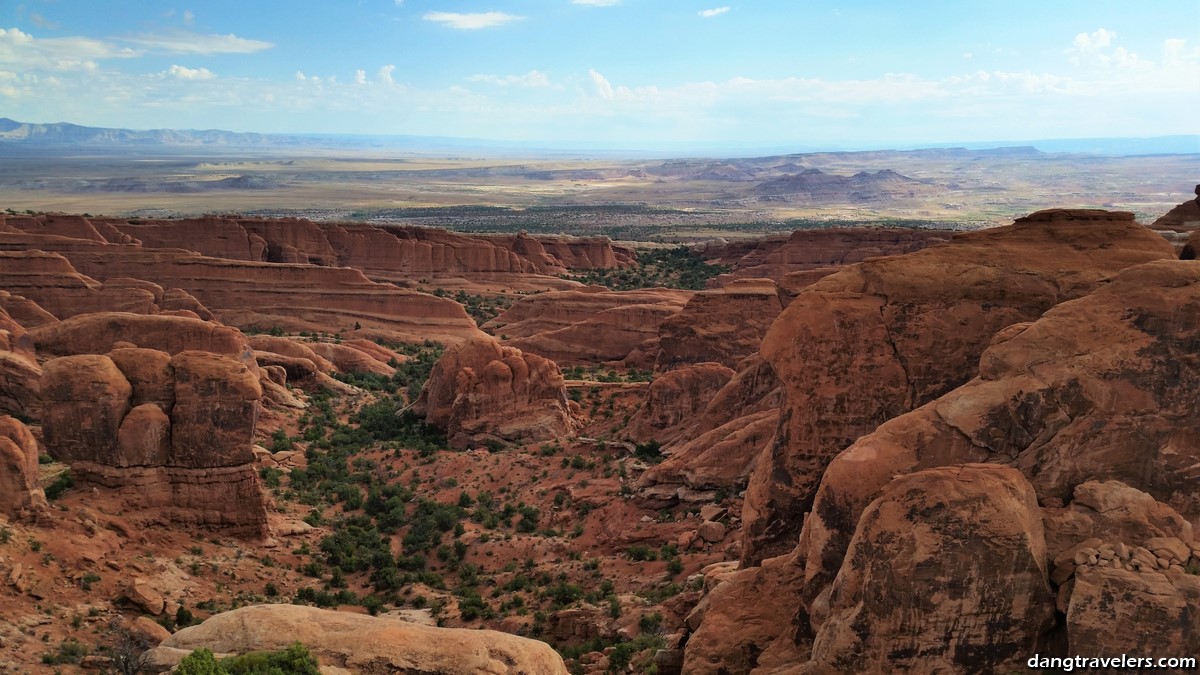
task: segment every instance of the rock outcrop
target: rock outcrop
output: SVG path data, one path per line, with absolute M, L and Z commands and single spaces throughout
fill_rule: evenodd
M 756 355 L 745 360 L 743 369 L 734 375 L 711 399 L 704 410 L 693 418 L 681 432 L 663 448 L 668 456 L 663 462 L 648 469 L 639 479 L 639 486 L 646 487 L 659 484 L 685 485 L 695 489 L 744 488 L 755 462 L 776 432 L 782 395 L 780 384 L 771 367 L 760 356 Z
M 782 304 L 776 284 L 768 279 L 745 279 L 727 285 L 720 289 L 699 292 L 689 300 L 682 310 L 663 321 L 659 328 L 659 353 L 654 366 L 658 373 L 696 363 L 713 362 L 736 369 L 746 357 L 757 353 L 762 340 L 770 326 L 782 310 Z
M 552 360 L 563 366 L 614 364 L 619 362 L 627 367 L 650 368 L 657 354 L 660 325 L 681 310 L 692 296 L 692 292 L 666 289 L 648 289 L 625 291 L 612 291 L 604 287 L 592 286 L 576 290 L 552 291 L 523 297 L 502 313 L 483 325 L 483 329 L 506 340 L 507 344 Z
M 814 645 L 810 657 L 815 666 L 826 665 L 841 652 L 821 650 L 823 630 L 841 631 L 848 617 L 834 611 L 846 602 L 847 570 L 871 558 L 859 550 L 870 517 L 895 485 L 942 467 L 980 462 L 1006 465 L 1022 473 L 1043 507 L 1045 553 L 1063 612 L 1075 601 L 1069 583 L 1077 568 L 1100 561 L 1158 573 L 1189 562 L 1183 555 L 1194 540 L 1192 521 L 1200 519 L 1198 482 L 1200 419 L 1194 412 L 1200 405 L 1200 268 L 1193 262 L 1164 260 L 1127 268 L 1084 297 L 1057 305 L 1035 322 L 1017 324 L 1000 332 L 982 355 L 977 378 L 935 400 L 887 422 L 836 456 L 825 470 L 790 564 L 803 571 L 803 581 L 772 592 L 792 597 L 798 610 L 790 630 L 765 651 L 759 663 L 782 663 Z M 1192 592 L 1186 585 L 1152 602 L 1162 604 L 1164 612 L 1126 612 L 1151 630 L 1164 631 L 1176 642 L 1189 640 L 1185 617 L 1169 608 L 1187 605 Z M 753 607 L 759 600 L 751 590 L 731 601 Z M 1130 582 L 1128 599 L 1147 593 L 1145 584 Z M 912 507 L 914 512 L 937 514 L 940 509 Z M 879 553 L 894 566 L 894 554 Z M 1148 549 L 1138 562 L 1136 547 Z M 866 654 L 856 646 L 846 653 Z M 1085 625 L 1078 617 L 1067 625 Z M 948 487 L 929 495 L 947 494 Z
M 779 281 L 788 274 L 800 272 L 819 272 L 812 280 L 834 272 L 840 267 L 861 262 L 869 258 L 904 254 L 949 241 L 954 233 L 946 231 L 897 228 L 832 228 L 824 229 L 795 230 L 792 234 L 704 247 L 701 252 L 714 262 L 733 266 L 733 271 L 717 278 L 716 284 L 723 286 L 736 279 L 749 278 L 768 278 Z
M 280 264 L 209 257 L 178 249 L 160 249 L 131 245 L 105 245 L 77 239 L 52 238 L 41 235 L 0 233 L 0 255 L 22 258 L 34 254 L 33 262 L 20 263 L 26 268 L 39 261 L 64 268 L 52 275 L 56 283 L 21 281 L 28 278 L 0 265 L 0 286 L 20 293 L 25 284 L 43 288 L 31 297 L 52 311 L 60 306 L 61 318 L 83 312 L 122 310 L 148 314 L 191 311 L 201 318 L 214 316 L 229 324 L 266 330 L 278 326 L 291 332 L 312 331 L 331 333 L 354 330 L 402 341 L 460 341 L 478 329 L 459 303 L 367 279 L 360 270 L 301 264 Z M 145 280 L 166 290 L 159 305 L 149 288 L 130 288 L 123 282 L 110 291 L 94 279 L 110 280 L 115 278 Z
M 22 325 L 12 318 L 6 310 L 4 301 L 15 297 L 0 291 L 0 414 L 17 414 L 27 418 L 35 417 L 38 409 L 38 396 L 41 371 L 36 359 L 32 341 Z
M 1200 240 L 1200 185 L 1196 185 L 1196 198 L 1182 203 L 1173 208 L 1154 222 L 1149 227 L 1169 240 L 1179 248 L 1181 259 L 1197 259 L 1197 254 L 1200 250 L 1197 244 Z
M 735 374 L 733 370 L 718 363 L 699 363 L 668 372 L 658 376 L 650 383 L 640 409 L 629 421 L 623 433 L 628 438 L 641 442 L 652 440 L 664 443 L 674 440 L 682 431 L 683 427 L 693 422 L 695 416 L 705 410 L 711 400 L 729 381 Z
M 253 463 L 252 443 L 261 391 L 257 374 L 240 361 L 210 352 L 182 351 L 172 356 L 156 350 L 123 348 L 106 355 L 83 354 L 46 361 L 42 379 L 43 431 L 48 451 L 55 459 L 69 463 L 77 480 L 113 489 L 129 506 L 152 518 L 161 513 L 171 520 L 221 528 L 235 534 L 258 536 L 265 532 L 267 512 Z
M 390 617 L 375 617 L 309 607 L 277 604 L 245 607 L 218 614 L 198 625 L 182 629 L 163 642 L 153 653 L 152 661 L 163 666 L 176 663 L 193 650 L 205 648 L 220 654 L 239 654 L 255 651 L 281 650 L 298 641 L 310 650 L 323 665 L 346 669 L 352 672 L 391 672 L 435 675 L 564 675 L 568 672 L 560 656 L 546 643 L 494 631 L 430 627 Z
M 571 435 L 577 427 L 578 404 L 568 401 L 561 371 L 552 361 L 503 345 L 489 336 L 479 334 L 476 338 L 448 349 L 437 362 L 413 409 L 430 424 L 446 430 L 451 446 L 464 447 L 487 442 L 516 443 L 538 442 Z
M 84 354 L 106 354 L 122 343 L 159 351 L 173 355 L 184 351 L 195 350 L 228 356 L 249 365 L 253 363 L 252 351 L 245 336 L 237 329 L 194 318 L 178 316 L 99 312 L 82 315 L 30 330 L 30 337 L 40 353 L 49 356 L 64 356 Z
M 1042 522 L 1033 490 L 1019 470 L 991 465 L 970 465 L 929 469 L 891 481 L 861 515 L 847 555 L 823 607 L 813 607 L 811 617 L 816 633 L 808 672 L 878 672 L 902 670 L 973 672 L 1021 668 L 1054 624 L 1054 597 L 1049 586 Z
M 810 511 L 824 468 L 838 452 L 885 421 L 932 400 L 969 380 L 992 335 L 1006 326 L 1037 318 L 1050 307 L 1092 291 L 1106 278 L 1127 267 L 1154 260 L 1175 257 L 1169 243 L 1135 222 L 1129 213 L 1080 210 L 1048 210 L 1020 219 L 1010 226 L 960 235 L 951 242 L 906 255 L 866 261 L 830 276 L 802 291 L 774 322 L 760 349 L 783 383 L 785 394 L 776 440 L 757 464 L 746 495 L 743 563 L 748 565 L 793 549 L 804 513 Z
M 35 518 L 47 508 L 46 498 L 38 484 L 38 446 L 36 440 L 23 423 L 9 416 L 0 416 L 0 515 L 22 519 Z

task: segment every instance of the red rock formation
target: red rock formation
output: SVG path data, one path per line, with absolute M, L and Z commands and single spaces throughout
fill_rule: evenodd
M 660 351 L 655 364 L 656 371 L 663 372 L 694 363 L 715 362 L 730 368 L 738 368 L 743 359 L 758 352 L 761 341 L 771 324 L 783 309 L 776 284 L 768 279 L 747 279 L 731 283 L 720 289 L 696 293 L 682 310 L 662 322 L 659 328 Z
M 21 415 L 27 417 L 36 416 L 41 370 L 36 360 L 32 341 L 23 327 L 8 314 L 4 307 L 19 304 L 12 299 L 19 298 L 0 291 L 0 413 Z
M 667 459 L 643 473 L 638 483 L 643 488 L 661 484 L 685 485 L 693 489 L 737 488 L 744 487 L 756 459 L 775 435 L 782 396 L 779 382 L 769 364 L 756 355 L 746 360 L 742 369 L 712 397 L 707 406 L 674 440 L 664 446 Z
M 1180 251 L 1180 260 L 1195 260 L 1200 259 L 1200 227 L 1191 233 Z
M 282 604 L 245 607 L 216 615 L 199 625 L 181 629 L 154 651 L 162 656 L 160 663 L 173 665 L 194 650 L 203 648 L 218 653 L 283 650 L 299 640 L 325 663 L 340 663 L 352 672 L 425 673 L 444 675 L 568 675 L 562 659 L 547 643 L 495 631 L 432 627 L 389 616 L 371 617 L 356 613 Z
M 21 518 L 37 518 L 47 507 L 45 496 L 38 484 L 38 446 L 33 436 L 22 422 L 7 416 L 0 416 L 0 515 Z
M 512 346 L 550 359 L 561 365 L 596 365 L 619 362 L 626 367 L 650 368 L 657 352 L 658 334 L 662 322 L 679 311 L 692 296 L 692 292 L 663 289 L 612 291 L 603 287 L 594 286 L 568 291 L 552 291 L 524 297 L 482 327 L 490 333 L 501 336 Z
M 977 464 L 931 469 L 904 476 L 889 483 L 861 516 L 844 563 L 823 608 L 811 610 L 816 633 L 809 666 L 799 672 L 849 672 L 922 671 L 971 672 L 1020 669 L 1041 644 L 1043 634 L 1054 626 L 1054 599 L 1049 586 L 1042 522 L 1033 490 L 1020 471 L 1005 467 Z
M 25 328 L 32 328 L 54 322 L 58 319 L 31 300 L 22 296 L 13 294 L 5 290 L 0 290 L 0 309 L 4 310 L 11 319 Z
M 54 356 L 82 354 L 105 354 L 113 350 L 116 343 L 125 343 L 173 354 L 188 350 L 199 350 L 228 356 L 249 364 L 254 360 L 246 337 L 237 329 L 192 318 L 160 315 L 148 316 L 124 313 L 94 313 L 79 316 L 32 330 L 30 336 L 40 352 Z
M 615 245 L 606 237 L 576 237 L 564 235 L 532 237 L 523 231 L 513 235 L 492 235 L 487 238 L 539 266 L 541 273 L 554 274 L 575 270 L 606 269 L 630 266 L 636 263 L 636 252 L 629 248 Z
M 77 480 L 115 491 L 133 510 L 164 514 L 173 520 L 221 528 L 232 533 L 257 536 L 266 532 L 266 510 L 253 463 L 252 443 L 261 392 L 257 375 L 239 361 L 210 352 L 182 351 L 174 356 L 148 349 L 117 349 L 111 356 L 88 354 L 52 359 L 46 363 L 42 380 L 43 430 L 48 451 L 57 459 L 70 463 Z
M 1087 296 L 1055 306 L 1037 321 L 1001 331 L 981 358 L 978 378 L 915 410 L 891 420 L 843 451 L 828 465 L 789 565 L 804 569 L 803 577 L 771 592 L 792 597 L 799 610 L 786 634 L 764 652 L 761 663 L 781 663 L 804 653 L 809 635 L 821 642 L 822 627 L 846 623 L 832 609 L 847 601 L 842 584 L 849 567 L 862 567 L 867 557 L 854 548 L 868 515 L 901 477 L 935 468 L 971 462 L 1003 463 L 1023 472 L 1044 508 L 1046 559 L 1054 559 L 1061 609 L 1074 600 L 1066 582 L 1075 571 L 1073 566 L 1060 573 L 1065 553 L 1072 554 L 1090 537 L 1133 547 L 1147 545 L 1156 538 L 1174 538 L 1190 546 L 1194 521 L 1200 520 L 1200 498 L 1195 489 L 1200 453 L 1192 439 L 1200 438 L 1200 366 L 1193 357 L 1200 342 L 1200 268 L 1189 262 L 1163 260 L 1129 268 Z M 1153 620 L 1143 615 L 1148 628 L 1164 631 L 1176 616 L 1170 635 L 1187 634 L 1179 615 L 1166 611 Z M 1160 598 L 1165 608 L 1188 600 L 1190 589 L 1178 588 L 1176 599 Z M 813 649 L 813 664 L 823 666 L 838 653 Z M 757 601 L 752 588 L 734 601 L 753 607 Z M 1172 563 L 1170 557 L 1152 563 L 1165 572 Z M 1147 591 L 1133 583 L 1131 598 Z
M 344 372 L 370 373 L 389 377 L 394 374 L 395 369 L 374 356 L 375 351 L 365 351 L 349 343 L 341 343 L 312 342 L 304 344 L 320 357 L 330 362 L 338 370 Z
M 831 272 L 839 267 L 864 261 L 868 258 L 904 254 L 948 241 L 953 234 L 947 231 L 898 228 L 833 228 L 814 230 L 798 230 L 786 237 L 771 237 L 707 247 L 701 251 L 714 262 L 734 266 L 734 271 L 717 278 L 716 285 L 724 285 L 733 279 L 763 277 L 778 280 L 790 273 L 812 270 L 825 269 Z
M 1196 189 L 1197 198 L 1187 201 L 1173 208 L 1148 227 L 1166 238 L 1178 247 L 1184 259 L 1196 259 L 1197 252 L 1200 250 L 1197 246 L 1197 237 L 1200 230 L 1200 184 Z M 1187 257 L 1189 250 L 1191 257 Z
M 1055 304 L 1091 292 L 1104 278 L 1134 264 L 1175 256 L 1166 241 L 1136 223 L 1129 213 L 1076 210 L 1041 211 L 1006 227 L 959 235 L 953 242 L 906 255 L 863 262 L 824 279 L 801 292 L 773 324 L 760 349 L 784 385 L 786 398 L 775 443 L 757 464 L 747 492 L 742 562 L 749 564 L 793 549 L 803 514 L 809 511 L 825 466 L 841 450 L 885 421 L 934 399 L 970 379 L 991 335 L 1005 326 L 1034 319 Z
M 414 409 L 430 424 L 446 429 L 450 444 L 459 448 L 491 441 L 518 443 L 543 441 L 570 435 L 577 429 L 578 405 L 568 401 L 561 373 L 554 363 L 535 355 L 528 355 L 482 334 L 476 338 L 448 349 L 435 365 Z
M 682 427 L 693 422 L 695 416 L 705 410 L 710 401 L 734 376 L 734 370 L 717 363 L 699 363 L 668 372 L 655 378 L 650 384 L 640 409 L 629 421 L 623 433 L 625 437 L 639 441 L 655 440 L 664 443 L 675 439 L 682 431 Z
M 43 433 L 48 451 L 57 460 L 66 462 L 91 461 L 112 466 L 119 466 L 118 433 L 121 422 L 131 408 L 132 388 L 127 379 L 108 356 L 86 354 L 53 359 L 45 363 L 41 383 Z
M 589 286 L 571 290 L 546 292 L 523 297 L 499 315 L 483 325 L 484 330 L 496 334 L 504 334 L 510 339 L 525 338 L 566 328 L 584 321 L 610 309 L 628 306 L 655 306 L 677 311 L 683 307 L 692 296 L 693 292 L 665 289 L 644 289 L 625 291 L 614 291 L 602 286 Z
M 270 352 L 285 356 L 307 360 L 313 364 L 316 371 L 327 373 L 333 372 L 337 369 L 332 362 L 317 354 L 307 343 L 285 337 L 280 337 L 265 335 L 252 335 L 247 338 L 251 347 L 257 351 Z

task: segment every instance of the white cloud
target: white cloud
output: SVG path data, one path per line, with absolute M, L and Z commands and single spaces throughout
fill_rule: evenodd
M 262 51 L 275 46 L 269 42 L 239 37 L 233 34 L 202 34 L 185 31 L 174 31 L 160 34 L 144 34 L 122 39 L 153 51 L 177 54 L 187 54 L 204 55 L 234 53 L 245 54 Z
M 613 99 L 614 95 L 614 89 L 610 82 L 600 73 L 590 68 L 588 74 L 593 83 L 597 93 L 602 99 L 609 100 Z
M 394 3 L 396 7 L 400 7 L 404 5 L 404 0 L 394 0 Z
M 295 79 L 299 81 L 305 81 L 307 78 L 303 72 L 298 70 L 295 74 Z
M 378 78 L 384 83 L 388 85 L 394 85 L 392 74 L 396 69 L 396 65 L 389 64 L 381 67 L 378 71 Z
M 1117 33 L 1101 28 L 1091 33 L 1080 33 L 1075 36 L 1073 43 L 1076 50 L 1082 52 L 1090 52 L 1099 50 L 1110 46 Z
M 171 77 L 182 80 L 205 80 L 212 79 L 216 77 L 215 73 L 205 68 L 197 68 L 193 69 L 178 65 L 172 65 L 164 74 Z
M 482 74 L 473 75 L 465 79 L 470 81 L 481 82 L 502 86 L 512 86 L 530 88 L 541 88 L 553 86 L 547 75 L 535 69 L 523 75 L 510 75 L 502 77 Z
M 711 18 L 730 11 L 729 5 L 720 7 L 702 10 L 697 14 L 701 17 L 706 18 Z
M 571 0 L 572 4 L 588 6 L 602 7 L 613 6 L 619 4 L 621 0 Z
M 98 68 L 97 60 L 135 57 L 140 54 L 134 50 L 121 47 L 106 41 L 83 37 L 39 38 L 15 28 L 0 30 L 0 66 L 11 66 L 19 70 L 83 70 L 92 71 Z
M 194 21 L 195 17 L 194 13 L 190 10 L 185 10 L 183 16 L 183 22 L 187 25 L 191 25 Z
M 498 26 L 524 18 L 498 11 L 475 13 L 431 12 L 422 15 L 425 20 L 443 24 L 452 28 L 463 30 L 473 30 Z
M 367 83 L 365 70 L 359 69 L 355 71 L 355 83 L 361 85 Z

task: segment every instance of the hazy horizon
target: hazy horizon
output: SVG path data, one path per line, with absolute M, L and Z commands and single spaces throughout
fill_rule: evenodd
M 1200 7 L 1192 2 L 935 2 L 903 7 L 872 1 L 845 8 L 836 2 L 650 2 L 646 0 L 502 0 L 436 3 L 420 0 L 364 0 L 352 4 L 207 2 L 198 7 L 172 2 L 107 3 L 29 1 L 0 9 L 0 115 L 27 122 L 144 129 L 211 129 L 279 134 L 422 136 L 560 148 L 585 142 L 611 148 L 869 149 L 1015 143 L 1038 139 L 1150 138 L 1197 133 L 1193 111 L 1200 106 Z

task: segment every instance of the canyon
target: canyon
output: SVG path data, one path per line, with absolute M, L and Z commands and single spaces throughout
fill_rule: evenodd
M 166 672 L 199 648 L 224 656 L 305 644 L 325 672 L 771 674 L 846 672 L 1012 672 L 1034 654 L 1200 655 L 1200 284 L 1198 195 L 1150 220 L 1112 208 L 1047 208 L 975 231 L 849 226 L 700 241 L 683 247 L 524 231 L 469 233 L 411 224 L 237 215 L 149 218 L 40 213 L 0 214 L 0 616 L 0 671 L 113 669 L 133 644 L 145 672 Z M 755 188 L 760 196 L 807 203 L 832 190 L 866 190 L 876 200 L 928 198 L 929 185 L 883 170 L 841 178 L 809 168 L 774 177 Z

